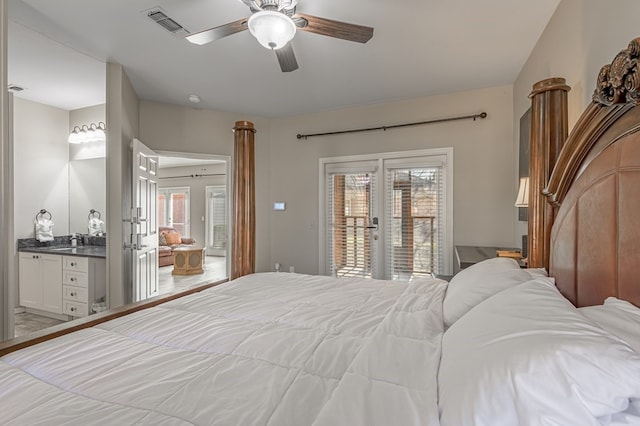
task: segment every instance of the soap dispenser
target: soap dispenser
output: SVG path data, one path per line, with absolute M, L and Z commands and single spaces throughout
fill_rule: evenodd
M 77 239 L 78 239 L 75 233 L 73 234 L 72 234 L 70 239 L 71 241 L 71 246 L 73 247 L 77 247 Z

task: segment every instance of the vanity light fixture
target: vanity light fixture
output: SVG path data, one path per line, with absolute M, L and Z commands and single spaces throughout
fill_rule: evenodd
M 100 142 L 106 140 L 106 126 L 104 122 L 99 122 L 98 124 L 94 123 L 88 124 L 90 125 L 75 126 L 69 136 L 68 142 L 72 144 L 77 144 L 89 142 Z

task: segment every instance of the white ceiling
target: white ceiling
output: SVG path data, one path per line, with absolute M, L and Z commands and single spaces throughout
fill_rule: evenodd
M 27 88 L 20 96 L 68 109 L 104 103 L 105 61 L 122 63 L 140 99 L 186 105 L 188 94 L 198 94 L 202 100 L 198 107 L 270 117 L 287 116 L 346 107 L 513 83 L 560 0 L 399 0 L 299 0 L 297 10 L 302 13 L 374 27 L 374 37 L 365 45 L 299 31 L 292 42 L 300 68 L 292 73 L 281 73 L 274 54 L 261 46 L 247 31 L 202 46 L 194 45 L 182 38 L 174 36 L 151 21 L 143 11 L 159 6 L 189 31 L 196 32 L 249 16 L 248 8 L 238 0 L 9 0 L 9 81 Z

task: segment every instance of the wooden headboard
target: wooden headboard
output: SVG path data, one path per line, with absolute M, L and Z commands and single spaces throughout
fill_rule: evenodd
M 549 274 L 556 278 L 556 284 L 562 293 L 577 306 L 601 304 L 606 297 L 616 296 L 640 306 L 640 132 L 640 110 L 637 106 L 640 88 L 640 71 L 638 67 L 640 52 L 640 38 L 636 38 L 614 58 L 612 63 L 603 67 L 599 74 L 593 100 L 583 113 L 563 146 L 547 185 L 543 192 L 553 207 L 548 212 L 552 226 L 549 238 Z

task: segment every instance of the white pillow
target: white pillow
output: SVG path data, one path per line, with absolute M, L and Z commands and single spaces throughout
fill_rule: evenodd
M 443 312 L 445 327 L 449 327 L 475 306 L 484 300 L 503 290 L 530 280 L 532 276 L 527 270 L 521 269 L 515 259 L 496 257 L 475 264 L 461 271 L 452 278 L 448 286 L 446 295 L 443 305 Z
M 640 354 L 640 309 L 628 302 L 614 297 L 608 297 L 602 305 L 579 308 L 580 312 L 599 325 L 606 331 L 628 343 L 634 350 Z
M 439 406 L 442 426 L 489 425 L 599 425 L 597 418 L 624 411 L 628 407 L 630 398 L 640 397 L 640 356 L 620 341 L 609 337 L 602 329 L 589 321 L 559 293 L 549 278 L 539 278 L 503 291 L 484 301 L 455 323 L 443 336 L 441 365 L 439 372 Z

